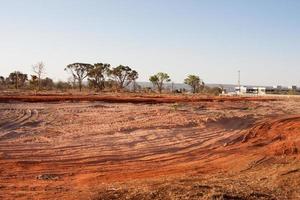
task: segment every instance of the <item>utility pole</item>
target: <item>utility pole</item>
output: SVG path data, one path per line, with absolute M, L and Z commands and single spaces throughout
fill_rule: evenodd
M 240 80 L 240 70 L 238 70 L 238 83 L 239 93 L 241 93 L 241 89 Z

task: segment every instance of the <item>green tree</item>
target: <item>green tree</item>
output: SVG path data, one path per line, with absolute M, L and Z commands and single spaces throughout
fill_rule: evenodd
M 194 93 L 199 92 L 200 89 L 204 84 L 201 80 L 199 76 L 193 75 L 188 75 L 188 76 L 184 81 L 184 83 L 190 86 L 191 86 L 193 94 Z
M 149 81 L 154 85 L 152 86 L 157 87 L 159 93 L 161 93 L 162 92 L 163 86 L 165 82 L 170 82 L 171 80 L 168 74 L 166 73 L 160 72 L 154 75 L 150 76 Z
M 84 79 L 88 76 L 88 72 L 93 68 L 93 65 L 85 63 L 72 63 L 74 64 L 69 64 L 65 69 L 65 71 L 69 71 L 72 75 L 74 80 L 78 82 L 79 89 L 81 92 L 82 88 L 82 84 Z
M 109 74 L 112 78 L 117 84 L 118 85 L 118 89 L 123 89 L 138 78 L 138 72 L 134 70 L 127 66 L 119 65 L 119 66 L 114 68 L 109 71 Z
M 25 84 L 28 79 L 28 78 L 27 74 L 24 74 L 18 71 L 16 71 L 11 73 L 10 73 L 7 79 L 7 82 L 12 85 L 17 89 L 25 86 Z
M 92 68 L 89 70 L 88 75 L 89 78 L 88 79 L 89 82 L 92 87 L 97 88 L 97 90 L 103 90 L 105 86 L 105 84 L 106 78 L 109 72 L 110 68 L 110 64 L 109 64 L 98 63 L 94 64 Z

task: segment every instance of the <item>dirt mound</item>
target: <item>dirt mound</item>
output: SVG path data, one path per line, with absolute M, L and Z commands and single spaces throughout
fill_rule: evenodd
M 242 116 L 224 117 L 224 116 L 213 118 L 208 120 L 207 125 L 208 126 L 213 127 L 211 126 L 216 127 L 227 130 L 241 130 L 250 127 L 252 123 L 254 123 L 255 120 L 252 115 L 245 115 L 247 116 Z
M 264 120 L 264 121 L 257 124 L 246 133 L 243 138 L 241 143 L 246 143 L 246 146 L 255 147 L 253 148 L 260 147 L 264 147 L 266 154 L 277 155 L 294 155 L 300 153 L 300 116 L 288 116 L 284 117 L 273 119 Z
M 2 95 L 0 98 L 0 102 L 12 102 L 16 101 L 23 102 L 55 102 L 72 101 L 76 102 L 85 101 L 100 101 L 112 103 L 145 103 L 149 104 L 168 103 L 191 102 L 225 102 L 230 101 L 228 102 L 251 101 L 274 101 L 278 100 L 273 98 L 253 97 L 223 97 L 195 96 L 152 96 L 148 95 L 142 96 L 130 96 L 122 95 L 118 96 L 114 95 L 115 96 L 97 95 L 40 95 L 36 96 L 28 95 Z

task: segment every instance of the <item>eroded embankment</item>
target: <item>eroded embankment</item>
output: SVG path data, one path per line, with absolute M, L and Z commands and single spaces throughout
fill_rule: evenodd
M 40 95 L 36 96 L 26 95 L 19 96 L 11 95 L 0 95 L 0 102 L 15 102 L 13 101 L 22 102 L 57 102 L 72 101 L 76 102 L 85 101 L 101 101 L 111 103 L 145 103 L 149 104 L 164 103 L 197 102 L 222 102 L 227 101 L 231 102 L 244 101 L 257 101 L 261 102 L 268 101 L 276 101 L 276 98 L 256 97 L 212 97 L 202 96 L 198 97 L 194 96 L 121 96 L 107 96 L 85 95 Z
M 281 156 L 286 155 L 297 155 L 300 151 L 300 115 L 293 115 L 291 116 L 276 117 L 274 118 L 266 119 L 254 125 L 244 136 L 242 142 L 244 145 L 252 147 L 262 148 L 264 153 L 270 155 L 277 155 Z

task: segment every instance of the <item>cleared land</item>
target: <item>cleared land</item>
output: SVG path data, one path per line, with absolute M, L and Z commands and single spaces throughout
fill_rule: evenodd
M 300 142 L 300 100 L 292 99 L 205 97 L 183 97 L 123 96 L 119 97 L 103 96 L 51 96 L 0 96 L 0 159 L 0 199 L 296 199 L 300 198 L 300 162 L 299 158 Z

